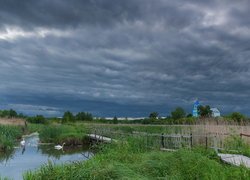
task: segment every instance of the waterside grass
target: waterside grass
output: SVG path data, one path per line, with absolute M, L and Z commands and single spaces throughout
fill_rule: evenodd
M 240 154 L 250 157 L 250 146 L 248 142 L 243 138 L 239 136 L 231 135 L 229 137 L 225 139 L 225 149 L 223 151 L 227 153 Z
M 5 152 L 12 149 L 14 146 L 16 142 L 16 139 L 20 139 L 22 134 L 22 132 L 21 127 L 17 126 L 14 126 L 0 125 L 0 151 Z
M 249 179 L 250 175 L 250 170 L 242 166 L 238 167 L 231 166 L 221 163 L 214 150 L 207 150 L 202 148 L 188 149 L 182 149 L 175 152 L 164 152 L 157 150 L 151 150 L 144 146 L 144 145 L 140 140 L 140 138 L 130 138 L 125 141 L 121 141 L 117 143 L 108 145 L 100 145 L 100 152 L 86 162 L 76 162 L 71 164 L 57 165 L 50 164 L 42 166 L 42 167 L 34 172 L 28 172 L 24 174 L 24 179 L 28 180 L 35 179 L 94 179 L 98 180 L 111 179 L 189 179 Z
M 69 144 L 73 145 L 80 144 L 86 139 L 86 130 L 84 125 L 82 123 L 81 125 L 73 124 L 64 125 L 60 124 L 52 124 L 48 125 L 34 124 L 29 124 L 28 127 L 29 131 L 32 132 L 38 132 L 39 134 L 40 141 L 44 143 L 62 143 L 64 142 L 69 145 Z

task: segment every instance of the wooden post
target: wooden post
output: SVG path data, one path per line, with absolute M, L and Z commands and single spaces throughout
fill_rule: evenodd
M 218 153 L 217 140 L 217 136 L 215 134 L 214 139 L 214 149 L 218 155 Z
M 192 133 L 190 133 L 190 148 L 192 148 L 193 144 L 193 140 Z
M 205 141 L 206 145 L 206 150 L 208 147 L 208 138 L 206 133 Z
M 180 140 L 180 144 L 179 145 L 180 147 L 178 148 L 182 148 L 184 145 L 183 139 L 184 141 L 183 135 L 181 135 Z
M 161 138 L 161 142 L 162 148 L 166 147 L 164 145 L 164 134 L 163 132 Z
M 96 134 L 96 128 L 95 130 L 95 140 L 98 144 L 97 132 Z

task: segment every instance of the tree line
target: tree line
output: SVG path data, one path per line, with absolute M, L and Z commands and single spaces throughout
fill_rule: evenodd
M 42 115 L 30 116 L 23 115 L 22 113 L 17 113 L 15 110 L 11 109 L 9 110 L 0 110 L 0 117 L 3 118 L 22 118 L 27 120 L 28 122 L 33 123 L 42 124 L 46 124 L 48 120 L 60 121 L 63 123 L 67 123 L 79 121 L 92 121 L 93 119 L 93 117 L 91 113 L 85 112 L 78 112 L 75 116 L 72 112 L 68 111 L 64 112 L 63 117 L 61 118 L 56 117 L 46 118 Z
M 116 116 L 111 120 L 107 120 L 104 118 L 94 118 L 92 114 L 87 112 L 79 112 L 75 115 L 69 111 L 64 112 L 62 118 L 54 117 L 46 118 L 42 115 L 30 116 L 26 116 L 21 113 L 17 113 L 14 109 L 6 110 L 0 110 L 0 117 L 5 118 L 22 118 L 26 119 L 29 123 L 45 124 L 49 122 L 49 121 L 54 122 L 52 121 L 63 123 L 73 123 L 79 121 L 92 121 L 104 123 L 111 123 L 115 124 L 120 123 L 131 123 L 154 124 L 192 124 L 196 122 L 197 118 L 192 116 L 192 114 L 188 113 L 181 107 L 177 107 L 172 111 L 171 111 L 169 116 L 163 118 L 159 116 L 158 112 L 151 112 L 148 117 L 149 118 L 145 118 L 138 120 L 119 120 Z M 222 117 L 225 119 L 234 121 L 238 122 L 249 121 L 248 117 L 244 115 L 239 112 L 234 112 Z M 198 108 L 198 112 L 199 118 L 207 118 L 212 117 L 212 113 L 211 109 L 209 105 L 204 106 L 200 105 Z
M 66 113 L 65 111 L 62 118 L 55 117 L 47 118 L 46 118 L 42 115 L 37 115 L 32 117 L 28 117 L 27 120 L 27 121 L 31 123 L 44 124 L 48 123 L 49 121 L 52 122 L 66 123 L 73 123 L 79 121 L 92 121 L 93 119 L 93 117 L 91 113 L 85 112 L 79 112 L 75 115 L 71 112 L 70 111 L 66 111 Z
M 78 113 L 74 116 L 72 112 L 68 111 L 66 111 L 63 116 L 62 119 L 62 123 L 74 122 L 79 121 L 92 121 L 93 119 L 93 117 L 91 113 L 85 112 L 80 112 Z
M 182 120 L 189 122 L 192 122 L 196 120 L 197 118 L 195 117 L 193 117 L 193 115 L 189 113 L 186 113 L 184 109 L 181 107 L 176 107 L 170 114 L 170 116 L 168 116 L 165 118 L 164 119 L 170 121 L 171 121 L 172 119 L 173 123 L 177 123 L 181 121 Z M 248 121 L 249 119 L 248 117 L 239 112 L 233 112 L 229 114 L 222 117 L 228 120 L 231 120 L 237 122 Z M 200 105 L 197 107 L 198 113 L 198 118 L 209 118 L 212 117 L 212 111 L 209 105 L 203 105 L 205 106 Z M 162 119 L 164 118 L 159 117 L 159 114 L 156 112 L 150 112 L 148 120 L 149 120 L 153 121 L 157 119 Z
M 21 113 L 18 114 L 15 110 L 11 109 L 9 110 L 0 110 L 0 117 L 3 118 L 24 118 L 27 116 L 25 116 Z

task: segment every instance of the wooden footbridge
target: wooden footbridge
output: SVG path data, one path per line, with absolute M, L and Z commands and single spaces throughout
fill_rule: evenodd
M 97 141 L 98 142 L 102 142 L 111 143 L 112 141 L 116 142 L 117 141 L 108 137 L 103 136 L 95 134 L 88 134 L 87 136 L 91 139 Z
M 238 166 L 243 165 L 247 167 L 248 168 L 250 168 L 250 158 L 242 155 L 236 154 L 224 154 L 218 153 L 218 155 L 221 159 L 224 162 L 229 164 Z

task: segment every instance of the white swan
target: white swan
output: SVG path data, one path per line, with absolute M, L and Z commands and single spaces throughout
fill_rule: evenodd
M 56 145 L 54 148 L 58 150 L 63 149 L 63 147 L 65 144 L 64 142 L 61 147 L 61 145 Z
M 25 142 L 24 137 L 23 139 L 20 143 L 21 146 L 25 146 Z

